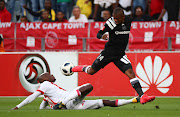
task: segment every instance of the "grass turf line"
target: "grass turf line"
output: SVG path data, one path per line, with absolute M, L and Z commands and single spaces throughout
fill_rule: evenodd
M 10 110 L 18 104 L 23 100 L 26 98 L 20 97 L 21 98 L 15 97 L 10 98 L 8 97 L 0 97 L 0 117 L 51 117 L 56 116 L 63 117 L 61 116 L 68 117 L 180 117 L 180 98 L 157 98 L 152 102 L 143 105 L 139 103 L 134 104 L 130 104 L 123 106 L 112 108 L 114 107 L 105 107 L 100 109 L 94 110 L 39 110 L 39 106 L 42 100 L 42 98 L 38 98 L 33 102 L 23 107 L 18 110 Z M 118 98 L 112 97 L 103 97 L 100 99 L 108 99 L 113 100 Z M 90 97 L 85 98 L 88 99 L 98 99 L 100 98 Z

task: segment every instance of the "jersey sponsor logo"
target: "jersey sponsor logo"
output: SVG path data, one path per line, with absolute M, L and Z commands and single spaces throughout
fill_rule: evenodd
M 122 30 L 126 30 L 127 28 L 124 23 L 123 25 L 122 23 Z
M 31 55 L 33 54 L 28 54 L 24 56 L 19 63 L 20 64 L 19 69 L 19 78 L 22 85 L 27 91 L 32 92 L 36 91 L 38 89 L 39 85 L 39 83 L 37 81 L 38 75 L 39 77 L 42 73 L 49 72 L 50 72 L 49 66 L 46 60 L 41 56 L 37 54 Z
M 173 75 L 170 74 L 170 67 L 168 63 L 167 62 L 163 65 L 162 59 L 158 56 L 155 56 L 154 61 L 153 61 L 151 56 L 147 56 L 144 60 L 144 66 L 140 63 L 139 62 L 136 68 L 136 71 L 137 75 L 142 87 L 142 90 L 145 92 L 149 90 L 151 87 L 154 90 L 153 88 L 155 88 L 161 92 L 161 93 L 165 94 L 169 91 L 169 87 L 170 87 L 173 81 Z
M 129 34 L 131 32 L 129 31 L 115 31 L 116 36 L 117 35 L 122 34 Z

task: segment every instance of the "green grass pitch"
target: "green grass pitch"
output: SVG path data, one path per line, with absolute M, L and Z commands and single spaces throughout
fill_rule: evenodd
M 112 108 L 114 107 L 105 107 L 100 109 L 94 110 L 40 110 L 38 109 L 40 104 L 42 100 L 42 98 L 38 98 L 33 102 L 23 107 L 18 110 L 11 110 L 14 106 L 20 103 L 25 98 L 21 97 L 20 98 L 16 97 L 0 97 L 0 117 L 56 117 L 105 117 L 180 117 L 180 98 L 158 98 L 158 97 L 152 102 L 150 102 L 144 105 L 142 105 L 139 103 L 126 105 L 124 106 L 118 107 Z M 109 99 L 114 100 L 112 99 L 117 99 L 117 97 L 104 97 L 100 99 Z M 98 99 L 100 98 L 94 97 L 88 97 L 85 99 Z

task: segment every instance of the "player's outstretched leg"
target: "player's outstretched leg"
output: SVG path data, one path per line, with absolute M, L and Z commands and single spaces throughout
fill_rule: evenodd
M 89 69 L 88 65 L 80 65 L 76 66 L 72 68 L 72 72 L 85 72 L 85 68 L 86 70 L 88 66 Z
M 88 74 L 92 75 L 96 73 L 96 71 L 89 65 L 78 65 L 80 66 L 76 66 L 72 68 L 72 72 L 86 72 Z
M 103 102 L 104 106 L 108 106 L 115 107 L 121 106 L 131 103 L 137 103 L 138 101 L 137 97 L 135 97 L 131 99 L 117 99 L 112 101 L 110 100 L 103 100 Z
M 58 109 L 62 109 L 64 107 L 66 106 L 64 105 L 68 104 L 66 103 L 73 99 L 77 98 L 78 97 L 84 97 L 88 94 L 93 90 L 93 86 L 89 83 L 88 83 L 86 84 L 85 84 L 79 87 L 75 90 L 71 92 L 68 96 L 53 107 L 54 110 Z

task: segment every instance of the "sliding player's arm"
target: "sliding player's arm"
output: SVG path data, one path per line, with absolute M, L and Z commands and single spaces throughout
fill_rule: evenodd
M 37 97 L 41 95 L 41 92 L 37 91 L 35 92 L 29 96 L 19 104 L 14 108 L 12 109 L 15 110 L 16 110 L 30 103 L 36 99 Z

